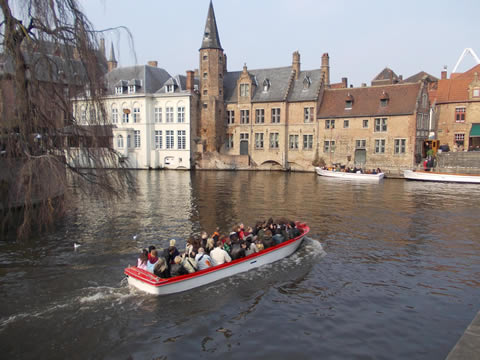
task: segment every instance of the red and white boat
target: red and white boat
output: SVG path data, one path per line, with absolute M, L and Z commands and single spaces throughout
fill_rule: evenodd
M 359 172 L 356 173 L 340 171 L 335 171 L 323 169 L 319 167 L 315 167 L 316 173 L 321 176 L 338 178 L 348 180 L 359 180 L 364 181 L 362 180 L 377 182 L 384 178 L 384 173 L 370 174 L 363 173 Z
M 480 175 L 470 174 L 441 173 L 440 172 L 426 171 L 414 170 L 416 171 L 408 170 L 404 170 L 404 178 L 411 180 L 442 182 L 470 183 L 480 184 Z
M 124 271 L 127 276 L 129 285 L 151 294 L 160 295 L 170 294 L 185 291 L 205 285 L 227 277 L 228 277 L 277 261 L 290 255 L 296 251 L 300 245 L 304 237 L 310 230 L 308 226 L 304 223 L 296 223 L 302 234 L 295 238 L 286 241 L 273 247 L 271 247 L 243 258 L 234 260 L 232 262 L 201 270 L 193 273 L 165 279 L 160 278 L 149 272 L 138 268 L 134 266 L 128 267 Z

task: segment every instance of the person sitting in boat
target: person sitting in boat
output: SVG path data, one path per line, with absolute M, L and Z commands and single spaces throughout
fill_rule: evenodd
M 232 246 L 230 255 L 231 255 L 232 260 L 238 259 L 240 258 L 245 257 L 245 248 L 247 247 L 242 247 L 242 243 L 246 242 L 242 240 L 236 239 L 236 240 L 232 242 Z
M 215 264 L 216 265 L 220 265 L 227 262 L 231 262 L 232 260 L 229 254 L 223 248 L 222 243 L 219 239 L 216 244 L 216 247 L 211 251 L 210 255 Z M 229 240 L 228 238 L 227 241 Z
M 273 242 L 274 240 L 275 245 L 277 245 L 283 242 L 284 241 L 284 237 L 283 236 L 280 228 L 278 228 L 275 230 L 275 234 L 272 237 Z
M 225 237 L 221 240 L 220 240 L 223 244 L 223 249 L 229 254 L 231 253 L 232 243 L 232 237 L 238 238 L 237 237 L 236 233 L 232 233 L 229 237 Z
M 219 240 L 220 236 L 220 232 L 218 231 L 220 231 L 219 227 L 216 227 L 215 231 L 214 232 L 211 237 L 213 238 L 215 242 Z
M 137 268 L 144 269 L 142 270 L 147 270 L 148 255 L 149 255 L 148 251 L 147 249 L 143 249 L 141 254 L 137 261 Z
M 380 168 L 377 168 L 376 172 L 378 173 L 376 174 L 381 174 L 382 172 Z
M 290 238 L 294 238 L 300 235 L 301 233 L 299 229 L 296 226 L 295 222 L 291 221 L 289 224 L 289 231 L 288 229 L 289 236 Z
M 169 268 L 168 267 L 166 261 L 162 256 L 161 258 L 159 258 L 154 267 L 153 272 L 155 275 L 161 278 L 169 278 L 170 276 Z
M 150 253 L 150 257 L 147 262 L 146 270 L 152 273 L 154 272 L 155 265 L 156 265 L 159 259 L 158 256 L 157 250 L 155 249 L 153 249 Z
M 179 251 L 178 250 L 175 245 L 176 244 L 176 240 L 175 239 L 171 239 L 169 244 L 170 244 L 169 248 L 166 249 L 164 253 L 164 256 L 167 262 L 168 267 L 169 266 L 175 263 L 174 262 L 175 257 L 180 255 Z
M 210 256 L 206 254 L 203 248 L 199 248 L 198 253 L 195 258 L 195 262 L 196 261 L 198 266 L 198 270 L 201 270 L 214 266 L 215 264 Z
M 195 258 L 196 254 L 193 250 L 189 255 L 185 254 L 182 255 L 182 264 L 188 273 L 193 273 L 197 270 L 198 266 L 197 261 L 196 263 Z
M 201 234 L 199 245 L 200 246 L 197 249 L 198 252 L 198 249 L 199 248 L 201 247 L 205 248 L 207 242 L 208 236 L 207 232 L 203 231 Z
M 245 232 L 244 225 L 242 222 L 238 227 L 237 233 L 239 240 L 243 240 L 244 236 L 245 236 Z
M 264 249 L 266 249 L 275 245 L 275 243 L 273 239 L 272 238 L 272 234 L 271 230 L 267 230 L 266 232 L 265 230 L 265 235 L 262 241 L 262 242 Z
M 152 250 L 155 250 L 156 249 L 155 246 L 151 245 L 150 247 L 149 245 L 148 252 L 148 259 L 150 259 Z
M 247 239 L 242 243 L 242 246 L 243 248 L 245 243 L 245 255 L 247 256 L 251 254 L 256 253 L 259 251 L 257 246 L 256 243 Z
M 170 267 L 170 273 L 171 277 L 173 277 L 187 274 L 189 273 L 184 267 L 182 264 L 182 259 L 180 256 L 176 256 L 174 260 L 174 265 L 173 263 Z
M 215 248 L 215 243 L 213 238 L 208 238 L 207 241 L 206 247 L 204 249 L 206 254 L 209 255 L 211 251 Z

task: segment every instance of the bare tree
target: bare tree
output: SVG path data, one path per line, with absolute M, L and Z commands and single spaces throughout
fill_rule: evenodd
M 98 34 L 81 10 L 76 0 L 26 0 L 10 4 L 8 0 L 0 0 L 3 19 L 0 25 L 0 44 L 2 48 L 0 59 L 0 212 L 1 219 L 0 238 L 13 220 L 17 220 L 17 238 L 26 238 L 34 228 L 47 229 L 64 211 L 72 181 L 76 187 L 89 192 L 97 192 L 109 200 L 134 188 L 129 173 L 119 167 L 118 154 L 114 151 L 102 98 L 105 90 L 103 76 L 106 72 L 106 60 L 103 52 L 98 50 Z M 88 126 L 81 126 L 73 116 L 72 105 L 73 100 L 80 97 L 86 99 L 90 115 Z M 84 171 L 85 165 L 96 170 Z

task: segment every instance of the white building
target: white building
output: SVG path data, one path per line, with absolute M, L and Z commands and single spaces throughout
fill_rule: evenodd
M 188 71 L 187 76 L 179 75 L 172 77 L 163 69 L 157 67 L 155 62 L 145 65 L 111 69 L 106 75 L 107 94 L 104 103 L 106 115 L 105 125 L 112 124 L 113 140 L 113 147 L 121 156 L 120 160 L 125 167 L 135 169 L 156 169 L 160 168 L 181 169 L 190 169 L 192 162 L 192 139 L 195 134 L 196 124 L 197 93 L 194 89 L 195 83 L 193 72 Z M 87 102 L 81 100 L 76 102 L 75 109 L 75 118 L 81 123 L 86 125 L 94 123 L 89 121 L 89 116 L 95 116 L 95 112 L 89 111 Z

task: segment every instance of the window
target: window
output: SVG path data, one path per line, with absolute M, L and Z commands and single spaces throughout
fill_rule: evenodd
M 249 110 L 240 110 L 241 120 L 240 118 L 240 123 L 243 124 L 248 124 L 249 122 Z
M 311 150 L 313 147 L 313 135 L 303 135 L 303 149 L 306 150 Z
M 139 123 L 140 121 L 140 108 L 134 108 L 133 111 L 133 122 L 135 123 Z
M 325 129 L 334 129 L 335 127 L 335 120 L 325 120 Z
M 312 107 L 305 107 L 304 110 L 304 123 L 309 123 L 313 122 L 313 116 L 314 108 Z
M 122 115 L 122 123 L 129 123 L 129 112 L 125 112 L 125 110 Z
M 346 100 L 345 103 L 345 109 L 348 110 L 352 109 L 353 101 L 351 100 Z
M 363 120 L 362 125 L 363 128 L 368 128 L 368 121 L 369 123 L 368 119 L 364 119 L 366 120 Z
M 249 138 L 249 134 L 247 133 L 240 133 L 240 140 L 247 140 L 247 142 Z
M 177 122 L 180 123 L 184 123 L 185 121 L 185 107 L 178 107 L 177 110 Z
M 458 122 L 465 122 L 465 118 L 466 108 L 464 107 L 457 107 L 455 111 L 455 121 Z
M 243 97 L 248 97 L 249 95 L 249 84 L 240 84 L 240 96 Z
M 381 99 L 380 102 L 381 107 L 386 107 L 388 104 L 388 99 Z
M 203 79 L 207 79 L 208 76 L 207 72 L 204 72 L 203 75 Z
M 203 103 L 202 106 L 203 109 L 207 109 L 208 108 L 208 104 L 207 103 Z
M 158 107 L 157 106 L 154 110 L 154 117 L 155 123 L 161 123 L 162 121 L 162 108 Z
M 117 140 L 117 148 L 123 148 L 124 146 L 123 137 L 122 135 L 118 135 Z
M 203 60 L 207 60 L 208 59 L 208 55 L 206 54 L 207 53 L 203 54 Z
M 232 134 L 227 134 L 226 147 L 228 149 L 233 149 L 234 145 L 234 135 Z
M 234 110 L 227 110 L 227 124 L 234 124 L 235 117 L 235 113 Z
M 96 120 L 96 110 L 94 109 L 90 109 L 89 114 L 90 124 L 93 124 Z
M 328 140 L 324 141 L 324 152 L 326 153 L 330 152 L 334 152 L 335 150 L 335 140 Z
M 264 117 L 265 113 L 264 109 L 256 109 L 256 112 L 255 123 L 259 124 L 263 124 L 264 122 Z
M 473 91 L 473 97 L 480 97 L 480 88 L 474 88 Z
M 384 154 L 385 152 L 385 139 L 376 139 L 375 142 L 375 153 L 378 154 Z
M 262 133 L 255 133 L 255 148 L 258 149 L 263 149 L 264 145 L 264 134 Z
M 163 145 L 162 142 L 163 141 L 162 132 L 161 130 L 155 130 L 155 148 L 157 149 L 161 149 Z
M 127 135 L 127 148 L 131 148 L 131 135 Z
M 123 94 L 123 87 L 121 86 L 117 86 L 119 87 L 115 87 L 115 94 Z
M 289 135 L 289 149 L 294 150 L 298 150 L 299 146 L 299 135 L 293 134 L 295 135 Z
M 397 154 L 405 154 L 406 152 L 406 139 L 395 139 L 394 142 L 394 153 Z
M 112 110 L 112 124 L 117 124 L 118 122 L 118 109 L 114 108 Z
M 343 124 L 343 128 L 349 128 L 349 120 L 344 120 Z
M 455 136 L 455 142 L 457 145 L 458 146 L 464 146 L 464 142 L 465 134 L 463 133 L 456 133 Z
M 279 133 L 270 133 L 270 149 L 278 149 L 279 147 Z
M 136 91 L 136 87 L 133 85 L 129 85 L 128 88 L 128 93 L 130 94 L 134 94 Z
M 166 107 L 166 123 L 173 123 L 174 119 L 174 108 L 172 107 Z
M 174 147 L 174 131 L 172 130 L 166 130 L 166 149 L 173 149 Z
M 270 83 L 269 79 L 265 79 L 263 83 L 263 92 L 268 92 L 268 91 L 270 87 Z
M 134 144 L 135 148 L 140 148 L 141 144 L 140 132 L 139 130 L 135 130 L 134 133 Z
M 273 108 L 271 111 L 271 122 L 274 123 L 280 123 L 280 108 Z
M 173 93 L 174 91 L 174 85 L 167 85 L 166 88 L 166 92 L 169 93 Z
M 208 90 L 206 89 L 203 90 L 203 94 L 204 96 L 208 95 Z
M 366 140 L 364 139 L 360 139 L 362 140 L 356 140 L 355 150 L 356 149 L 365 149 L 366 147 Z
M 387 130 L 387 118 L 375 118 L 375 132 L 386 132 Z
M 178 130 L 177 133 L 177 145 L 179 150 L 183 150 L 186 149 L 186 130 Z
M 427 107 L 428 102 L 428 98 L 427 94 L 423 94 L 422 97 L 422 105 L 423 107 Z
M 80 112 L 80 118 L 81 124 L 85 124 L 86 122 L 86 111 L 85 107 L 81 107 Z

